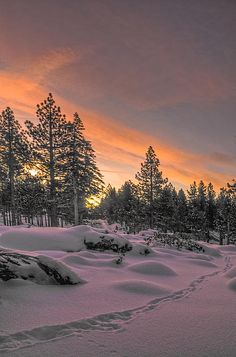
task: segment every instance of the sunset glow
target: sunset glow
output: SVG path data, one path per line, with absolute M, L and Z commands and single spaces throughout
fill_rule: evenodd
M 0 0 L 0 356 L 19 357 L 231 357 L 236 356 L 235 340 L 236 252 L 236 0 Z
M 233 36 L 235 29 L 233 18 L 236 9 L 234 2 L 228 2 L 222 8 L 220 0 L 214 7 L 207 1 L 204 7 L 196 2 L 191 4 L 187 1 L 175 2 L 150 2 L 146 4 L 138 0 L 134 8 L 130 2 L 83 2 L 71 1 L 68 7 L 54 0 L 35 4 L 29 0 L 14 1 L 1 3 L 0 18 L 1 22 L 0 101 L 1 111 L 8 105 L 12 108 L 21 123 L 26 119 L 35 120 L 35 105 L 40 102 L 51 92 L 69 120 L 76 110 L 83 120 L 86 130 L 86 135 L 91 141 L 96 152 L 98 165 L 106 182 L 118 187 L 126 180 L 133 179 L 149 145 L 153 145 L 160 160 L 163 175 L 178 187 L 186 187 L 194 180 L 212 181 L 216 189 L 226 185 L 236 174 L 235 114 L 236 110 L 235 65 L 236 54 Z M 185 17 L 185 23 L 178 20 Z

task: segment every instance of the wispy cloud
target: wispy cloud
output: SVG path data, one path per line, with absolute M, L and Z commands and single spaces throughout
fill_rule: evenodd
M 234 108 L 236 91 L 235 80 L 235 62 L 236 54 L 233 46 L 235 29 L 234 13 L 235 5 L 220 7 L 207 5 L 203 8 L 197 2 L 184 5 L 180 2 L 149 2 L 137 1 L 136 6 L 131 8 L 130 2 L 72 2 L 68 8 L 61 4 L 38 2 L 37 6 L 32 2 L 22 4 L 14 0 L 14 6 L 9 2 L 4 3 L 0 16 L 2 27 L 0 34 L 1 49 L 0 70 L 0 105 L 2 109 L 10 105 L 22 122 L 27 118 L 34 119 L 35 105 L 40 102 L 52 91 L 58 104 L 69 118 L 77 110 L 85 123 L 86 133 L 96 150 L 99 165 L 103 171 L 106 181 L 118 185 L 135 175 L 149 145 L 154 147 L 160 160 L 164 176 L 185 186 L 194 180 L 213 181 L 218 188 L 230 180 L 235 172 L 235 157 L 232 146 L 227 146 L 231 129 L 223 132 L 224 121 L 228 120 L 229 128 L 233 128 Z M 219 114 L 219 109 L 227 97 L 232 108 Z M 11 22 L 4 14 L 11 13 Z M 221 124 L 217 127 L 214 115 Z

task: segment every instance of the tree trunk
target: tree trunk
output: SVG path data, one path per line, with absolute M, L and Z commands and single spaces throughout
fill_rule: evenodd
M 230 222 L 228 219 L 227 224 L 227 240 L 226 244 L 229 245 L 230 243 Z
M 55 227 L 56 226 L 58 225 L 57 217 L 56 200 L 56 196 L 55 177 L 54 156 L 53 140 L 52 125 L 52 120 L 51 115 L 50 113 L 49 122 L 49 145 L 50 165 L 50 210 L 51 226 Z
M 154 224 L 153 219 L 153 174 L 152 165 L 151 167 L 150 182 L 150 228 L 153 228 L 153 222 Z
M 224 236 L 223 232 L 220 231 L 220 234 L 219 245 L 223 245 L 223 242 Z
M 4 205 L 3 210 L 3 222 L 5 226 L 6 224 L 6 210 Z
M 10 153 L 9 168 L 10 189 L 10 197 L 11 215 L 11 225 L 16 225 L 16 215 L 15 198 L 15 190 L 14 175 L 13 160 L 12 153 Z
M 78 196 L 77 183 L 76 178 L 77 177 L 73 176 L 73 184 L 74 200 L 73 198 L 74 204 L 74 224 L 77 225 L 79 224 L 79 213 L 78 200 Z

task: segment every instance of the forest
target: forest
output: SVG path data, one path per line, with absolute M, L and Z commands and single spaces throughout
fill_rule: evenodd
M 178 190 L 173 186 L 160 170 L 160 161 L 151 145 L 148 149 L 145 158 L 133 181 L 126 181 L 118 190 L 110 185 L 105 187 L 102 175 L 97 165 L 95 152 L 90 141 L 85 138 L 83 123 L 77 112 L 73 114 L 73 118 L 69 120 L 62 113 L 60 107 L 56 105 L 53 95 L 49 93 L 48 97 L 36 107 L 36 118 L 34 122 L 26 120 L 24 129 L 15 117 L 12 109 L 8 107 L 1 112 L 0 120 L 0 208 L 3 225 L 29 224 L 41 226 L 61 226 L 81 224 L 93 219 L 105 219 L 110 223 L 117 223 L 128 233 L 135 233 L 148 228 L 157 229 L 163 232 L 193 233 L 197 238 L 206 240 L 217 239 L 221 245 L 224 240 L 227 244 L 236 242 L 236 182 L 227 183 L 217 194 L 211 182 L 206 185 L 202 180 L 198 183 L 194 181 L 186 192 L 182 189 Z M 89 204 L 91 198 L 99 197 L 99 205 Z

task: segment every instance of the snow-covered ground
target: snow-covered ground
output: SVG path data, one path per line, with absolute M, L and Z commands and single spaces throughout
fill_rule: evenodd
M 232 357 L 236 355 L 235 329 L 236 323 L 236 246 L 222 247 L 204 244 L 206 253 L 196 253 L 164 247 L 148 248 L 144 246 L 143 235 L 127 235 L 113 232 L 105 225 L 98 228 L 83 226 L 62 229 L 58 228 L 18 228 L 0 227 L 0 248 L 5 252 L 15 252 L 32 256 L 59 267 L 62 273 L 71 275 L 78 284 L 74 285 L 54 285 L 37 274 L 38 279 L 27 280 L 15 279 L 4 282 L 0 280 L 0 355 L 16 357 L 47 356 L 86 357 L 97 356 L 148 357 L 165 356 L 169 357 L 212 356 Z M 127 251 L 120 265 L 116 263 L 121 255 L 112 251 L 101 252 L 87 249 L 88 245 L 97 243 L 102 240 L 112 241 L 119 248 L 126 246 Z

